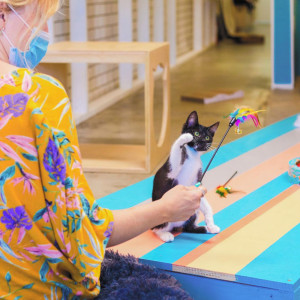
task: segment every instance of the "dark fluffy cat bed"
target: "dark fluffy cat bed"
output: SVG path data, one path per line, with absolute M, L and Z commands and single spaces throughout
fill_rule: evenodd
M 140 264 L 135 257 L 129 255 L 125 256 L 115 252 L 108 250 L 102 263 L 101 279 L 101 294 L 95 299 L 99 300 L 102 299 L 109 300 L 113 299 L 124 300 L 138 299 L 147 300 L 163 299 L 168 300 L 190 300 L 192 299 L 180 286 L 177 280 L 173 277 L 147 265 Z

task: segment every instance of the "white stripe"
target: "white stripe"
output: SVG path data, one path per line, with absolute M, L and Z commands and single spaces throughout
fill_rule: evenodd
M 300 130 L 296 129 L 266 143 L 231 160 L 209 171 L 204 179 L 203 184 L 207 189 L 207 190 L 211 190 L 215 189 L 217 185 L 224 184 L 230 177 L 235 171 L 238 171 L 238 175 L 247 171 L 267 160 L 276 155 L 299 143 L 300 139 Z M 288 171 L 288 160 L 287 165 L 286 171 Z

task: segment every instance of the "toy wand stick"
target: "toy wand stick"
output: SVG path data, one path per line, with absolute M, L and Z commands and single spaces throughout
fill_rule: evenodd
M 200 180 L 196 185 L 196 187 L 199 187 L 201 185 L 203 178 L 207 171 L 215 156 L 222 144 L 228 133 L 232 126 L 236 123 L 237 120 L 234 116 L 229 123 L 229 126 L 221 141 L 216 149 L 207 166 L 204 171 Z
M 236 171 L 227 181 L 223 186 L 225 187 L 234 177 L 238 172 Z
M 203 178 L 206 173 L 216 154 L 232 126 L 236 124 L 238 128 L 237 132 L 241 132 L 239 130 L 239 123 L 243 123 L 247 120 L 252 119 L 256 127 L 260 126 L 260 124 L 257 113 L 260 111 L 255 111 L 252 109 L 248 107 L 243 107 L 239 108 L 229 115 L 231 118 L 230 123 L 229 121 L 229 126 L 226 132 L 218 146 L 204 171 L 202 176 L 200 180 L 196 185 L 197 188 L 201 185 Z

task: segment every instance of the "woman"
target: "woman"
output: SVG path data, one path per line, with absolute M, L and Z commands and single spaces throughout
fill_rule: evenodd
M 0 238 L 0 298 L 13 299 L 63 299 L 92 298 L 99 294 L 101 264 L 106 246 L 112 246 L 127 240 L 161 223 L 188 219 L 200 205 L 200 199 L 206 191 L 190 187 L 177 186 L 169 192 L 159 201 L 120 211 L 111 211 L 98 207 L 82 172 L 81 162 L 76 131 L 67 94 L 59 82 L 51 77 L 32 71 L 45 55 L 48 44 L 46 21 L 59 7 L 59 0 L 0 0 Z

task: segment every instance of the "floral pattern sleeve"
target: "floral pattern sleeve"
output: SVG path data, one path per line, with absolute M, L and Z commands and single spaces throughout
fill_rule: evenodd
M 97 205 L 83 173 L 75 125 L 73 121 L 70 102 L 64 89 L 58 81 L 46 75 L 21 70 L 11 76 L 12 83 L 7 89 L 14 92 L 10 99 L 13 109 L 0 116 L 0 129 L 5 126 L 6 145 L 0 137 L 0 164 L 1 168 L 0 181 L 0 236 L 2 233 L 3 241 L 0 245 L 0 263 L 6 262 L 8 271 L 12 265 L 19 273 L 0 271 L 0 297 L 13 293 L 14 297 L 21 296 L 27 298 L 43 294 L 45 299 L 74 299 L 95 297 L 100 291 L 100 271 L 105 249 L 113 228 L 113 217 L 112 212 Z M 24 269 L 32 271 L 31 281 L 17 284 Z M 2 254 L 3 247 L 7 250 Z

